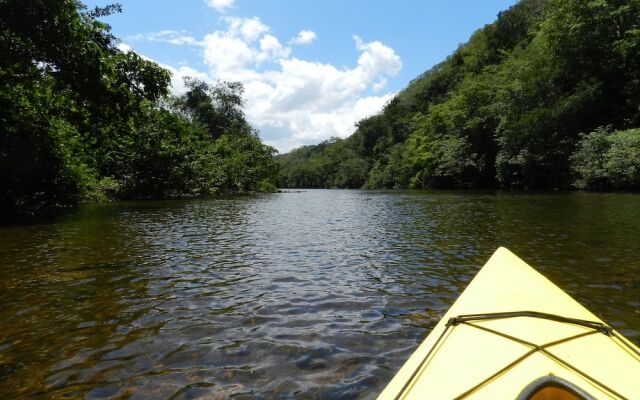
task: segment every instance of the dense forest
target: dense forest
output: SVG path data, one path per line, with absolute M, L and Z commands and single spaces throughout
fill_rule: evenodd
M 76 0 L 1 0 L 0 7 L 0 207 L 4 216 L 33 213 L 55 206 L 72 205 L 86 200 L 153 198 L 206 195 L 227 192 L 273 190 L 278 166 L 274 158 L 275 150 L 261 143 L 256 131 L 247 123 L 243 110 L 243 87 L 237 83 L 221 82 L 210 84 L 193 79 L 186 79 L 187 93 L 176 97 L 169 94 L 170 75 L 167 70 L 131 51 L 125 52 L 118 49 L 118 40 L 99 18 L 121 11 L 119 4 L 90 10 Z
M 332 139 L 318 145 L 302 147 L 279 157 L 282 168 L 279 184 L 284 187 L 328 188 L 498 188 L 559 189 L 572 188 L 605 190 L 618 189 L 625 190 L 640 189 L 640 25 L 640 0 L 522 0 L 508 10 L 500 13 L 496 21 L 477 31 L 448 58 L 414 80 L 387 105 L 382 112 L 359 122 L 353 135 L 345 139 Z

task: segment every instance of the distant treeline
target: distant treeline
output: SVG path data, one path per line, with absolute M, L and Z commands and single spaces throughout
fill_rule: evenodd
M 109 27 L 98 19 L 121 10 L 118 4 L 90 10 L 75 0 L 2 0 L 0 4 L 0 208 L 2 216 L 36 212 L 48 207 L 109 198 L 161 198 L 179 196 L 194 196 L 237 191 L 273 190 L 277 173 L 274 149 L 263 144 L 246 120 L 243 111 L 242 86 L 237 83 L 219 82 L 213 86 L 191 78 L 186 80 L 187 92 L 179 97 L 169 96 L 170 75 L 168 71 L 134 53 L 119 50 Z
M 360 121 L 354 134 L 345 140 L 333 139 L 317 145 L 303 147 L 279 157 L 282 168 L 279 184 L 284 187 L 399 188 L 513 188 L 548 189 L 556 188 L 613 189 L 640 189 L 640 105 L 640 0 L 523 0 L 499 15 L 496 21 L 477 31 L 448 58 L 414 80 L 386 106 L 380 114 Z

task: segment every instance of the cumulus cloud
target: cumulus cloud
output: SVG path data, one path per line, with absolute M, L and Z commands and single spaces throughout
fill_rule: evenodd
M 391 48 L 378 41 L 368 43 L 364 43 L 362 39 L 358 36 L 353 36 L 357 49 L 362 52 L 358 60 L 358 68 L 371 79 L 381 73 L 392 76 L 398 73 L 402 66 L 400 59 Z
M 255 118 L 261 122 L 260 126 L 263 131 L 272 131 L 281 133 L 262 137 L 266 143 L 284 152 L 308 144 L 314 144 L 332 137 L 345 137 L 351 134 L 355 128 L 355 123 L 362 119 L 378 112 L 394 97 L 396 93 L 388 93 L 381 96 L 371 96 L 359 98 L 345 103 L 338 107 L 318 112 L 307 112 L 296 109 L 274 115 L 270 118 Z
M 384 105 L 393 98 L 394 93 L 388 93 L 377 96 L 363 96 L 369 88 L 379 92 L 387 83 L 386 77 L 396 76 L 402 65 L 401 60 L 392 49 L 377 41 L 366 43 L 359 38 L 354 38 L 356 47 L 360 52 L 356 65 L 351 68 L 340 68 L 331 64 L 304 60 L 293 57 L 280 58 L 277 62 L 277 67 L 255 74 L 244 73 L 247 99 L 247 114 L 252 123 L 264 132 L 265 141 L 284 152 L 304 144 L 315 143 L 333 136 L 346 137 L 352 133 L 356 122 L 381 110 Z
M 386 78 L 380 78 L 379 80 L 374 83 L 372 87 L 375 92 L 378 92 L 385 88 L 387 86 L 388 82 Z
M 212 75 L 228 80 L 237 80 L 243 82 L 254 79 L 259 79 L 257 68 L 264 63 L 275 62 L 280 59 L 288 58 L 291 49 L 282 45 L 276 37 L 268 33 L 270 29 L 258 18 L 240 18 L 230 17 L 224 19 L 228 25 L 227 30 L 214 32 L 206 35 L 203 41 L 204 50 L 203 52 L 204 62 L 211 70 Z
M 196 44 L 201 47 L 203 63 L 208 70 L 203 72 L 184 66 L 178 68 L 167 66 L 173 74 L 172 83 L 174 92 L 183 93 L 185 89 L 182 80 L 184 76 L 193 76 L 206 81 L 224 80 L 229 81 L 240 81 L 245 87 L 246 113 L 250 122 L 260 130 L 263 140 L 283 152 L 302 145 L 316 143 L 334 136 L 345 137 L 352 133 L 356 122 L 381 110 L 384 105 L 394 97 L 394 93 L 370 94 L 380 92 L 387 86 L 387 79 L 396 75 L 402 67 L 402 62 L 393 49 L 378 41 L 367 42 L 357 36 L 353 37 L 354 45 L 359 54 L 351 67 L 338 66 L 328 63 L 306 60 L 292 56 L 292 50 L 283 44 L 259 18 L 223 17 L 228 27 L 206 35 L 202 40 L 186 39 L 191 36 L 183 32 L 166 31 L 152 37 L 169 43 L 178 42 L 184 45 Z M 302 31 L 296 38 L 310 43 L 316 35 L 310 31 Z
M 297 36 L 290 40 L 291 45 L 292 44 L 299 45 L 307 45 L 312 43 L 317 38 L 316 33 L 310 30 L 303 30 L 299 32 Z
M 225 11 L 233 6 L 234 0 L 205 0 L 206 4 L 211 7 L 215 9 L 219 12 L 225 12 Z

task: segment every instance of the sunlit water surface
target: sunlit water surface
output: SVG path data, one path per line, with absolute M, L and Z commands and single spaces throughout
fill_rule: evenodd
M 636 343 L 640 341 L 640 195 L 625 194 L 517 194 L 503 193 L 314 191 L 207 200 L 121 203 L 85 206 L 68 212 L 51 222 L 0 228 L 0 398 L 120 398 L 143 399 L 170 398 L 374 398 L 427 334 L 498 245 L 507 246 Z

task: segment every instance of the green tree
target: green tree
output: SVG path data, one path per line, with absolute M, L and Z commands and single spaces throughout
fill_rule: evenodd
M 0 2 L 0 169 L 0 208 L 4 214 L 33 213 L 43 208 L 111 197 L 122 198 L 151 198 L 209 194 L 218 192 L 272 187 L 277 173 L 273 149 L 262 144 L 244 117 L 242 96 L 244 88 L 238 83 L 219 83 L 213 86 L 192 79 L 187 82 L 189 90 L 185 96 L 172 100 L 168 98 L 170 75 L 168 71 L 132 52 L 118 50 L 118 41 L 100 18 L 122 10 L 118 4 L 90 10 L 76 0 L 37 0 L 31 1 L 5 0 Z
M 640 189 L 640 129 L 635 129 L 611 132 L 608 128 L 600 128 L 587 135 L 582 135 L 577 148 L 572 157 L 573 171 L 576 178 L 575 186 L 579 188 L 600 190 L 607 189 L 620 189 L 627 190 Z
M 240 82 L 218 82 L 213 86 L 201 80 L 187 77 L 184 81 L 188 91 L 176 101 L 177 107 L 193 120 L 205 126 L 212 138 L 216 139 L 225 134 L 246 134 L 251 129 L 245 118 L 243 108 L 243 98 L 244 88 Z
M 638 102 L 640 95 L 640 0 L 521 0 L 511 8 L 500 13 L 496 21 L 480 29 L 446 59 L 415 79 L 376 115 L 363 119 L 352 136 L 343 141 L 356 152 L 349 156 L 368 166 L 366 188 L 451 188 L 496 187 L 529 189 L 570 188 L 577 172 L 580 176 L 578 186 L 588 188 L 606 187 L 615 189 L 634 187 L 634 151 L 624 152 L 613 143 L 625 143 L 630 150 L 634 148 L 632 133 L 614 134 L 604 142 L 610 147 L 598 146 L 600 134 L 592 134 L 592 142 L 580 137 L 580 132 L 593 132 L 597 127 L 610 125 L 613 130 L 625 131 L 640 126 Z M 323 185 L 335 175 L 329 155 L 334 147 L 343 146 L 337 144 L 310 146 L 282 157 L 284 175 L 307 173 Z M 601 159 L 602 168 L 591 169 L 587 164 Z M 588 151 L 601 153 L 587 157 Z

